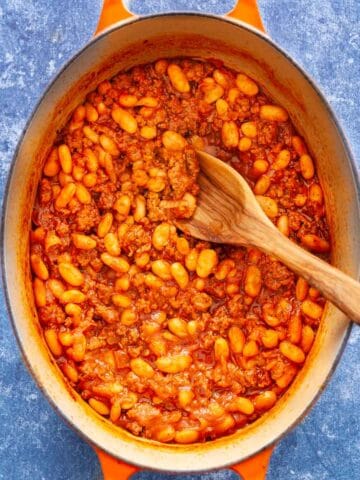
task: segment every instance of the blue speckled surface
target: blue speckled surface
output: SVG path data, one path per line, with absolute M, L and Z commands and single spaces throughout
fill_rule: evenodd
M 101 0 L 0 0 L 0 194 L 2 199 L 10 162 L 22 128 L 45 86 L 65 61 L 90 38 L 96 26 Z M 102 478 L 100 468 L 94 453 L 54 412 L 37 388 L 23 365 L 10 325 L 4 302 L 1 295 L 0 352 L 0 480 L 93 480 Z M 259 0 L 264 21 L 269 35 L 298 60 L 318 82 L 337 114 L 360 166 L 360 107 L 360 0 Z M 360 329 L 355 327 L 338 368 L 329 385 L 308 417 L 278 445 L 272 458 L 267 480 L 360 480 L 360 430 L 359 426 L 360 370 Z M 220 14 L 230 10 L 233 4 L 232 0 L 132 0 L 129 5 L 132 11 L 142 14 L 173 10 L 186 10 L 207 11 Z M 235 479 L 236 475 L 228 471 L 180 478 L 184 479 L 221 480 Z M 175 478 L 156 474 L 143 473 L 135 475 L 137 479 L 148 480 Z

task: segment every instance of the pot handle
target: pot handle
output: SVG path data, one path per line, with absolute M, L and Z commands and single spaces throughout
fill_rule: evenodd
M 257 0 L 237 0 L 235 6 L 226 16 L 235 18 L 249 24 L 254 27 L 260 30 L 265 32 L 264 26 L 262 22 L 259 8 L 257 4 Z
M 268 447 L 268 448 L 250 458 L 230 467 L 234 471 L 239 474 L 243 480 L 265 480 L 270 458 L 274 447 Z M 128 480 L 130 477 L 141 469 L 139 468 L 116 459 L 95 446 L 94 449 L 97 454 L 101 467 L 104 479 L 105 480 Z
M 265 480 L 267 470 L 273 448 L 274 447 L 270 447 L 250 458 L 230 468 L 242 476 L 243 480 Z M 139 468 L 116 459 L 100 449 L 94 447 L 95 452 L 97 453 L 105 480 L 128 480 L 132 475 L 140 470 Z M 117 22 L 135 16 L 125 8 L 123 0 L 104 0 L 102 9 L 96 31 L 96 34 L 108 27 Z M 265 31 L 264 27 L 262 23 L 260 14 L 256 0 L 237 0 L 236 4 L 233 10 L 226 15 L 227 16 L 240 20 L 253 26 L 260 30 Z
M 241 462 L 230 467 L 234 471 L 241 475 L 242 480 L 265 480 L 267 472 L 274 446 L 272 446 L 267 448 L 253 456 Z
M 103 4 L 102 9 L 96 30 L 96 34 L 108 27 L 117 22 L 135 16 L 126 8 L 124 0 L 103 0 Z M 257 0 L 237 0 L 234 8 L 226 16 L 240 20 L 253 26 L 262 31 L 265 31 L 261 18 L 259 9 L 257 4 Z
M 113 24 L 131 17 L 135 17 L 126 7 L 123 0 L 103 0 L 102 10 L 101 11 L 95 34 L 99 33 Z
M 98 457 L 101 467 L 104 479 L 105 480 L 128 480 L 132 475 L 140 470 L 138 467 L 129 464 L 116 459 L 103 451 L 97 447 L 93 447 Z

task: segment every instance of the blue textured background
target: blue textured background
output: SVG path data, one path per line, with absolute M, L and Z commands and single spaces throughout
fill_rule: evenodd
M 26 120 L 45 87 L 64 63 L 93 35 L 100 9 L 101 0 L 0 0 L 0 195 L 2 200 L 7 176 L 14 149 Z M 2 295 L 0 301 L 1 320 L 0 327 L 0 480 L 97 480 L 102 478 L 100 468 L 94 453 L 53 411 L 36 386 L 23 365 L 10 325 Z M 337 114 L 360 166 L 360 123 L 359 119 L 360 77 L 360 0 L 259 0 L 264 23 L 271 37 L 297 59 L 318 82 Z M 339 366 L 328 387 L 308 417 L 278 445 L 272 458 L 267 480 L 360 480 L 360 430 L 359 426 L 360 372 L 360 330 L 355 326 Z M 132 11 L 140 14 L 176 10 L 194 10 L 222 14 L 233 7 L 232 0 L 133 0 L 128 3 Z M 236 475 L 228 470 L 216 473 L 181 477 L 182 479 L 223 480 L 235 479 Z M 143 473 L 135 475 L 137 479 L 148 480 L 175 478 L 164 475 Z

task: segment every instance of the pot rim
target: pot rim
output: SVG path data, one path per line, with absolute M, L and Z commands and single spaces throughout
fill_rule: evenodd
M 295 60 L 288 53 L 266 34 L 245 22 L 231 17 L 205 13 L 179 11 L 153 14 L 141 16 L 133 16 L 115 23 L 102 31 L 80 48 L 57 72 L 45 88 L 29 115 L 20 135 L 12 158 L 4 192 L 4 199 L 1 211 L 0 240 L 0 257 L 1 275 L 7 312 L 23 360 L 39 388 L 59 416 L 86 441 L 107 453 L 113 455 L 105 446 L 97 444 L 97 440 L 89 437 L 64 414 L 61 407 L 51 397 L 33 369 L 28 359 L 26 345 L 21 341 L 17 328 L 7 284 L 5 241 L 6 227 L 5 222 L 8 209 L 8 196 L 14 173 L 15 164 L 23 141 L 28 129 L 40 106 L 53 86 L 57 82 L 60 75 L 65 72 L 72 63 L 96 43 L 109 34 L 129 24 L 137 23 L 161 17 L 204 17 L 227 23 L 230 23 L 241 29 L 247 30 L 268 43 L 300 72 L 317 94 L 338 132 L 348 159 L 355 187 L 358 194 L 355 199 L 358 215 L 357 220 L 360 224 L 360 172 L 358 172 L 349 142 L 332 108 L 314 78 Z M 264 450 L 281 439 L 300 423 L 309 412 L 317 401 L 335 371 L 347 343 L 353 324 L 349 322 L 343 340 L 327 376 L 316 394 L 303 412 L 274 439 L 250 454 L 243 457 L 242 461 Z M 216 468 L 225 468 L 235 464 L 227 462 L 220 465 Z M 157 471 L 154 467 L 133 463 L 135 466 L 143 467 Z M 186 469 L 177 469 L 176 473 L 192 473 Z M 357 279 L 360 274 L 360 264 L 357 269 Z M 205 468 L 193 472 L 209 471 Z M 128 462 L 126 458 L 116 457 L 121 460 Z

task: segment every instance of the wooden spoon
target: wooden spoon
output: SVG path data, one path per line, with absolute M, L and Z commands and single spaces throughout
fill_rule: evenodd
M 293 271 L 319 290 L 328 299 L 356 323 L 360 323 L 360 284 L 344 273 L 300 247 L 290 240 L 277 229 L 263 211 L 246 181 L 237 171 L 225 163 L 209 154 L 197 151 L 201 169 L 199 177 L 200 192 L 197 209 L 191 219 L 177 222 L 177 227 L 196 238 L 217 243 L 256 247 L 260 250 L 277 258 Z

